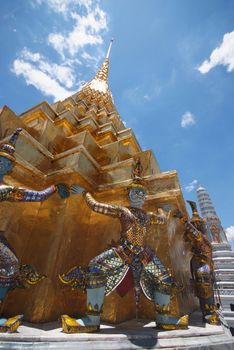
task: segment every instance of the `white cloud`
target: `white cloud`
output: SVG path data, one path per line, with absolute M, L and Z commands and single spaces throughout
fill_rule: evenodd
M 148 82 L 145 81 L 147 80 L 143 80 L 141 85 L 133 87 L 128 87 L 123 93 L 123 97 L 127 100 L 134 104 L 142 105 L 143 104 L 148 103 L 158 98 L 162 92 L 163 86 L 161 85 L 157 82 L 148 87 Z
M 78 5 L 79 6 L 81 7 L 83 6 L 88 9 L 90 8 L 92 4 L 92 0 L 36 0 L 36 3 L 39 5 L 46 5 L 52 10 L 55 12 L 62 14 L 66 17 L 67 16 L 70 14 L 71 10 L 76 9 Z M 32 3 L 33 6 L 35 6 L 35 0 L 33 0 Z
M 73 93 L 65 89 L 54 79 L 34 67 L 29 63 L 27 63 L 22 60 L 16 59 L 13 64 L 12 71 L 18 76 L 22 75 L 25 79 L 27 85 L 32 85 L 39 90 L 45 95 L 54 97 L 54 100 L 60 99 L 64 99 Z
M 75 82 L 75 78 L 72 71 L 71 67 L 69 67 L 52 63 L 49 63 L 45 61 L 41 61 L 39 64 L 39 69 L 46 73 L 48 73 L 52 78 L 56 79 L 67 88 L 71 88 L 74 84 Z
M 138 87 L 134 87 L 132 88 L 128 88 L 123 92 L 124 96 L 126 99 L 131 101 L 132 103 L 133 101 L 138 102 L 139 100 L 140 92 L 140 88 Z
M 147 94 L 143 96 L 144 99 L 148 101 L 150 101 L 150 96 Z
M 63 99 L 78 90 L 81 85 L 81 79 L 76 78 L 81 75 L 76 70 L 76 66 L 82 64 L 89 66 L 96 70 L 103 53 L 101 46 L 103 42 L 102 35 L 108 31 L 107 18 L 106 12 L 101 9 L 99 4 L 99 0 L 31 0 L 32 7 L 39 6 L 43 6 L 60 16 L 66 21 L 66 30 L 49 33 L 46 39 L 46 43 L 54 49 L 59 55 L 55 61 L 53 62 L 39 52 L 33 52 L 26 48 L 22 50 L 18 57 L 14 61 L 10 70 L 17 76 L 23 76 L 27 85 L 32 85 L 39 90 L 46 96 L 52 96 L 54 100 Z
M 229 242 L 234 241 L 234 226 L 231 226 L 226 229 L 226 235 Z
M 81 65 L 82 63 L 78 58 L 70 59 L 71 58 L 66 58 L 66 61 L 65 59 L 66 66 L 69 66 L 73 68 L 77 65 Z
M 73 72 L 71 68 L 66 66 L 48 62 L 42 55 L 38 53 L 34 53 L 25 48 L 24 48 L 20 55 L 13 63 L 11 70 L 17 76 L 23 76 L 25 80 L 27 85 L 31 85 L 41 91 L 44 95 L 48 96 L 52 96 L 54 100 L 63 99 L 75 92 L 67 89 L 73 87 L 75 82 L 75 78 Z
M 190 112 L 187 112 L 183 114 L 181 118 L 181 126 L 182 128 L 186 128 L 195 124 L 196 124 L 196 120 L 194 115 Z
M 101 45 L 103 41 L 101 34 L 108 30 L 107 21 L 107 16 L 105 12 L 96 3 L 95 7 L 90 8 L 89 6 L 87 9 L 86 14 L 81 14 L 77 12 L 71 12 L 70 16 L 74 23 L 73 29 L 69 32 L 65 33 L 57 32 L 49 34 L 48 39 L 48 43 L 64 58 L 67 54 L 73 57 L 84 50 L 86 46 L 94 46 Z M 93 59 L 92 55 L 90 59 Z M 86 51 L 86 56 L 88 54 Z
M 191 182 L 186 186 L 185 187 L 186 192 L 191 192 L 195 190 L 197 186 L 198 182 L 196 179 Z
M 227 67 L 227 71 L 230 72 L 234 70 L 234 31 L 227 33 L 223 36 L 223 40 L 221 44 L 221 45 L 214 49 L 210 56 L 210 58 L 204 61 L 197 69 L 201 72 L 199 73 L 205 74 L 218 65 L 223 65 Z
M 148 102 L 153 98 L 147 94 L 145 94 L 143 90 L 144 90 L 143 87 L 139 86 L 135 86 L 137 87 L 131 87 L 126 89 L 123 93 L 124 98 L 133 104 L 138 104 L 138 105 Z
M 65 65 L 64 63 L 60 65 L 58 64 L 49 62 L 44 56 L 39 53 L 34 53 L 29 50 L 25 47 L 20 54 L 20 59 L 24 61 L 27 61 L 33 63 L 40 70 L 44 73 L 49 75 L 52 78 L 57 80 L 63 85 L 68 88 L 71 88 L 75 83 L 75 73 L 71 65 Z
M 26 48 L 24 48 L 21 53 L 20 56 L 26 60 L 28 60 L 34 62 L 39 62 L 41 59 L 42 58 L 40 54 L 38 53 L 34 53 L 30 51 Z
M 95 54 L 93 55 L 90 54 L 85 51 L 81 54 L 82 60 L 83 58 L 83 62 L 82 64 L 86 66 L 86 67 L 91 69 L 93 72 L 97 72 L 100 67 L 100 64 L 101 58 L 102 60 L 105 55 L 105 53 L 103 50 L 99 49 L 95 49 Z
M 101 9 L 99 0 L 37 0 L 31 4 L 33 7 L 40 5 L 46 6 L 49 10 L 53 11 L 57 14 L 63 16 L 63 19 L 69 24 L 65 27 L 71 28 L 63 31 L 59 30 L 49 33 L 47 40 L 47 44 L 51 46 L 60 56 L 63 61 L 79 57 L 79 61 L 83 61 L 83 64 L 89 66 L 91 65 L 93 69 L 97 69 L 97 63 L 99 64 L 101 58 L 103 57 L 103 53 L 100 49 L 100 47 L 103 43 L 102 35 L 108 31 L 107 14 L 103 9 Z

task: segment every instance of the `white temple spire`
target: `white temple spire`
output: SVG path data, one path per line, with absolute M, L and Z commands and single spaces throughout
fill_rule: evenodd
M 217 214 L 214 206 L 208 193 L 204 187 L 200 185 L 196 189 L 198 201 L 201 213 L 201 215 L 206 221 L 209 239 L 214 243 L 218 243 L 227 242 L 227 238 L 224 230 L 222 226 L 219 218 Z

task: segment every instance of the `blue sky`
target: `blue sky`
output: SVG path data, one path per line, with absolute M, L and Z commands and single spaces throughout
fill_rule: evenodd
M 234 240 L 234 189 L 233 185 L 234 163 L 233 159 L 234 147 L 234 104 L 233 100 L 234 84 L 234 0 L 198 0 L 194 1 L 180 0 L 66 0 L 14 0 L 1 2 L 0 23 L 1 32 L 0 41 L 1 53 L 0 76 L 0 106 L 6 104 L 18 114 L 43 100 L 51 102 L 62 99 L 78 90 L 82 82 L 90 79 L 101 64 L 111 38 L 115 37 L 111 54 L 110 77 L 110 85 L 117 109 L 128 127 L 132 127 L 143 149 L 152 149 L 159 162 L 162 171 L 177 169 L 185 199 L 196 199 L 194 185 L 198 182 L 205 186 L 208 190 L 225 229 L 229 228 L 229 236 Z

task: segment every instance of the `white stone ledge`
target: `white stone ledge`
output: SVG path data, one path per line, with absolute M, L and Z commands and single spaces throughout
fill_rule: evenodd
M 10 334 L 0 334 L 0 349 L 15 349 L 54 350 L 62 349 L 73 350 L 118 350 L 147 349 L 165 349 L 170 350 L 175 349 L 180 350 L 184 350 L 188 349 L 193 350 L 233 350 L 233 339 L 228 329 L 223 326 L 217 326 L 205 325 L 201 320 L 201 315 L 197 313 L 191 317 L 191 324 L 188 330 L 160 331 L 156 331 L 154 322 L 140 320 L 137 323 L 135 320 L 122 323 L 118 325 L 102 325 L 99 333 L 83 334 L 66 334 L 62 332 L 59 323 L 40 324 L 38 325 L 26 324 L 18 328 L 20 333 Z

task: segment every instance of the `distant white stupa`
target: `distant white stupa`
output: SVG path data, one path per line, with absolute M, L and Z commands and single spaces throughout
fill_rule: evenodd
M 197 188 L 197 193 L 198 201 L 201 213 L 201 216 L 206 219 L 208 235 L 209 240 L 213 243 L 224 243 L 229 245 L 225 232 L 221 224 L 221 222 L 219 218 L 216 213 L 216 212 L 209 195 L 205 188 L 200 185 Z
M 231 246 L 228 241 L 220 220 L 216 213 L 216 212 L 209 195 L 205 188 L 199 185 L 197 188 L 197 195 L 199 206 L 201 212 L 201 216 L 206 220 L 207 232 L 208 238 L 212 244 L 213 250 L 214 271 L 216 279 L 223 310 L 223 314 L 225 319 L 229 325 L 233 333 L 234 330 L 234 252 L 232 252 Z

